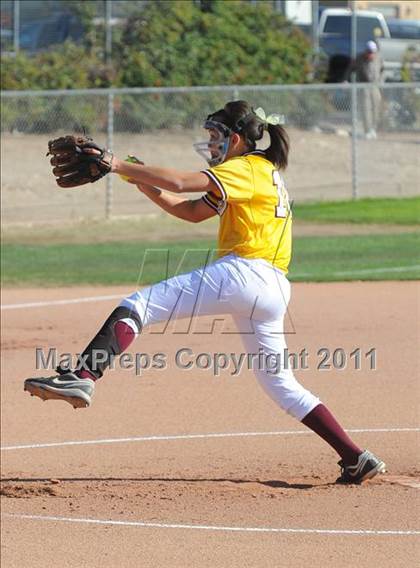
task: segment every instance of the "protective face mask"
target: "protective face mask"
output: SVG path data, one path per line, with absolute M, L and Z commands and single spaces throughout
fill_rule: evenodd
M 195 143 L 193 146 L 197 153 L 206 160 L 211 167 L 221 164 L 225 159 L 229 148 L 230 136 L 231 132 L 229 128 L 222 124 L 214 121 L 205 121 L 204 128 L 208 130 L 212 130 L 212 133 L 217 135 L 210 140 Z

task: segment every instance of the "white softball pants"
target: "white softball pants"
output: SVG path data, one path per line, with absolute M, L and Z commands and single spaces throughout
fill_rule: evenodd
M 122 301 L 120 305 L 137 311 L 144 327 L 159 322 L 167 323 L 183 318 L 189 318 L 192 325 L 197 316 L 230 314 L 233 318 L 242 338 L 246 353 L 263 353 L 265 357 L 275 357 L 282 362 L 273 369 L 268 369 L 255 358 L 252 363 L 252 368 L 260 384 L 266 392 L 280 407 L 300 421 L 320 403 L 319 399 L 297 382 L 291 370 L 284 360 L 286 345 L 283 329 L 284 318 L 290 298 L 290 284 L 284 274 L 264 260 L 258 259 L 246 259 L 235 255 L 229 254 L 202 268 L 174 277 L 138 291 Z

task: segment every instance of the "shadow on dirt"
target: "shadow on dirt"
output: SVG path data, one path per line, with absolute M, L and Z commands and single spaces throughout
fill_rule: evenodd
M 335 483 L 309 483 L 305 482 L 299 483 L 276 480 L 245 479 L 225 478 L 181 478 L 147 477 L 143 478 L 139 477 L 102 477 L 42 478 L 21 478 L 16 477 L 12 478 L 5 478 L 1 480 L 1 484 L 18 483 L 26 484 L 35 483 L 47 483 L 51 484 L 72 483 L 79 483 L 126 482 L 135 482 L 144 483 L 150 482 L 173 483 L 221 483 L 244 484 L 252 484 L 261 485 L 272 488 L 293 489 L 304 490 L 335 485 Z

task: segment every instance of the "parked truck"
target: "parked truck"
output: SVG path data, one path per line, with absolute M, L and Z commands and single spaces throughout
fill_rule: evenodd
M 384 64 L 384 81 L 396 81 L 401 80 L 401 72 L 407 53 L 418 50 L 420 55 L 420 40 L 412 37 L 392 37 L 389 26 L 383 15 L 378 11 L 356 11 L 356 56 L 364 51 L 368 41 L 375 41 L 379 46 Z M 325 9 L 321 15 L 319 25 L 319 40 L 320 50 L 327 60 L 327 82 L 337 83 L 347 80 L 352 57 L 352 43 L 351 39 L 352 27 L 352 12 L 348 9 Z M 416 63 L 413 68 L 416 70 Z M 403 34 L 402 30 L 399 35 Z

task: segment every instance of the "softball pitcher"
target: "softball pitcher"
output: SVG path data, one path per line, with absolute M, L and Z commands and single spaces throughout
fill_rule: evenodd
M 240 332 L 247 353 L 262 353 L 267 357 L 285 353 L 286 345 L 283 330 L 283 323 L 290 297 L 290 284 L 286 276 L 291 256 L 292 238 L 292 215 L 285 185 L 280 172 L 288 163 L 289 143 L 287 134 L 278 115 L 265 116 L 263 109 L 254 110 L 246 101 L 234 101 L 208 116 L 204 124 L 209 139 L 194 146 L 207 161 L 210 167 L 197 173 L 130 163 L 109 155 L 104 173 L 112 172 L 126 177 L 157 205 L 170 214 L 190 222 L 199 222 L 216 215 L 220 217 L 218 241 L 218 258 L 189 273 L 176 276 L 136 292 L 125 298 L 111 314 L 81 355 L 82 367 L 73 372 L 60 368 L 55 376 L 44 378 L 30 378 L 25 381 L 25 390 L 44 399 L 62 399 L 77 407 L 90 406 L 96 380 L 102 376 L 112 358 L 124 352 L 145 326 L 178 318 L 191 318 L 203 315 L 231 314 Z M 297 381 L 291 369 L 283 363 L 274 371 L 263 367 L 254 359 L 255 376 L 265 391 L 281 408 L 315 432 L 334 448 L 340 457 L 341 475 L 337 481 L 359 483 L 385 470 L 385 464 L 368 451 L 360 449 L 349 437 L 323 403 Z M 64 167 L 61 157 L 51 159 L 58 184 L 67 187 L 75 184 L 75 167 Z M 268 131 L 271 143 L 265 151 L 256 150 L 256 142 L 263 137 L 264 131 Z M 92 143 L 88 154 L 104 161 L 104 151 Z M 179 195 L 185 192 L 197 192 L 205 195 L 197 199 L 188 199 Z

